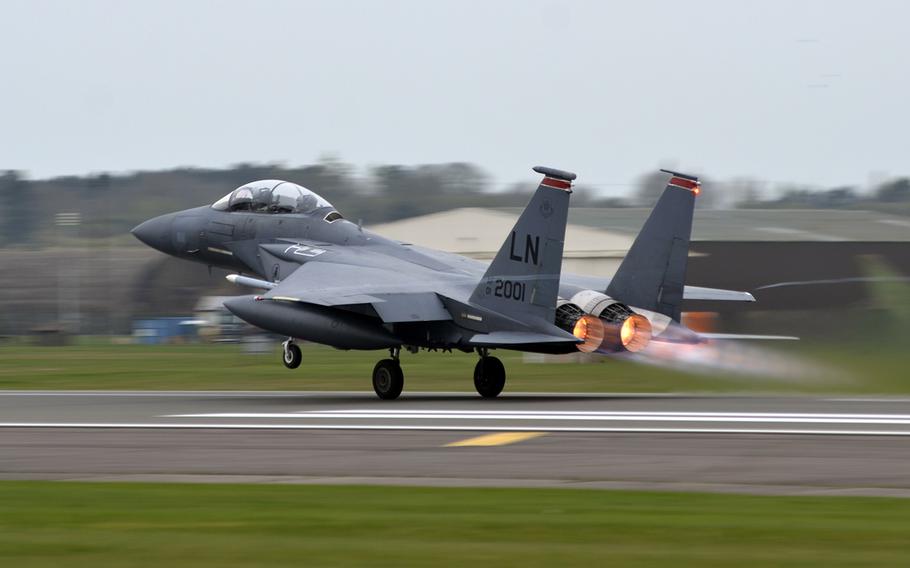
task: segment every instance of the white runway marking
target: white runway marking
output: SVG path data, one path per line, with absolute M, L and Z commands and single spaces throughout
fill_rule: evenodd
M 0 397 L 10 396 L 45 397 L 186 397 L 196 398 L 200 396 L 213 398 L 282 397 L 318 398 L 333 397 L 366 398 L 378 403 L 373 391 L 196 391 L 149 391 L 145 390 L 127 391 L 91 390 L 69 391 L 46 391 L 0 390 Z M 580 393 L 566 392 L 509 392 L 501 398 L 617 398 L 650 398 L 663 399 L 688 398 L 692 395 L 682 393 L 638 393 L 622 392 L 614 393 L 606 392 L 600 393 L 584 392 Z M 408 391 L 406 397 L 462 397 L 480 400 L 479 396 L 473 391 Z M 708 395 L 698 395 L 703 399 L 727 398 L 726 395 Z
M 902 397 L 854 397 L 852 398 L 826 398 L 821 400 L 832 402 L 850 402 L 883 403 L 910 403 L 910 398 Z
M 477 431 L 494 432 L 517 431 L 541 431 L 540 427 L 500 426 L 369 424 L 356 425 L 348 424 L 295 424 L 215 423 L 105 423 L 5 422 L 0 424 L 0 428 L 88 428 L 111 429 L 191 429 L 195 430 L 214 429 L 275 430 L 375 430 L 398 431 Z M 682 428 L 664 427 L 660 428 L 586 427 L 547 427 L 545 432 L 596 433 L 664 433 L 695 434 L 739 434 L 857 436 L 879 436 L 910 437 L 910 431 L 866 430 L 820 430 L 776 429 L 712 428 Z
M 517 398 L 525 396 L 554 399 L 548 404 L 533 400 L 523 405 L 505 404 L 479 405 L 460 399 L 476 397 L 469 393 L 411 393 L 426 399 L 426 403 L 383 404 L 372 400 L 373 393 L 325 391 L 314 392 L 274 391 L 0 391 L 10 409 L 0 428 L 76 428 L 304 430 L 350 430 L 500 432 L 517 431 L 624 433 L 843 435 L 910 437 L 910 410 L 900 406 L 867 407 L 819 405 L 823 398 L 784 399 L 784 403 L 803 402 L 809 405 L 778 404 L 774 398 L 749 399 L 750 405 L 743 405 L 741 396 L 725 403 L 723 396 L 599 394 L 511 394 Z M 659 407 L 651 410 L 572 410 L 580 406 L 565 403 L 581 396 L 607 400 L 610 404 L 578 403 L 583 407 L 623 408 L 608 399 L 634 397 L 683 400 L 681 404 L 667 400 L 635 403 L 632 408 Z M 74 403 L 46 400 L 37 402 L 36 409 L 22 408 L 14 397 L 99 397 L 97 401 L 79 400 L 76 413 L 56 414 L 55 407 Z M 195 400 L 216 399 L 234 399 L 220 403 L 213 401 L 203 408 L 222 411 L 200 413 Z M 137 398 L 127 410 L 120 402 L 131 397 Z M 139 401 L 138 397 L 163 397 L 158 401 Z M 261 399 L 271 399 L 282 404 L 263 404 Z M 731 408 L 727 411 L 706 411 L 712 408 Z M 171 404 L 178 398 L 185 399 L 178 405 Z M 885 398 L 879 400 L 893 402 L 902 400 Z M 106 412 L 108 406 L 117 412 Z
M 841 424 L 910 425 L 910 415 L 862 414 L 782 413 L 756 413 L 688 412 L 542 411 L 472 411 L 468 410 L 440 411 L 421 410 L 411 411 L 396 411 L 367 410 L 363 411 L 324 411 L 281 413 L 246 412 L 166 415 L 170 418 L 213 418 L 330 420 L 335 419 L 430 420 L 470 420 L 549 421 L 585 421 L 686 422 Z

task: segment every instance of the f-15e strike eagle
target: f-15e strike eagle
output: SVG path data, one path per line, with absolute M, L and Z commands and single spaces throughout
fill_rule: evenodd
M 405 383 L 399 360 L 400 349 L 457 350 L 479 354 L 473 377 L 477 392 L 488 399 L 500 395 L 507 377 L 502 362 L 490 354 L 495 348 L 552 354 L 646 352 L 652 340 L 695 345 L 707 339 L 679 323 L 682 299 L 755 301 L 749 293 L 684 286 L 694 206 L 701 185 L 696 177 L 662 169 L 671 177 L 661 196 L 612 280 L 560 273 L 574 173 L 538 166 L 533 171 L 545 176 L 491 263 L 388 239 L 348 221 L 325 199 L 298 184 L 277 180 L 254 181 L 233 191 L 216 203 L 152 218 L 131 231 L 140 241 L 167 254 L 237 272 L 228 276 L 232 282 L 263 291 L 260 295 L 239 296 L 225 301 L 225 308 L 250 324 L 289 337 L 283 344 L 283 362 L 288 369 L 299 367 L 302 357 L 297 339 L 329 345 L 340 349 L 389 350 L 391 356 L 376 363 L 372 378 L 375 393 L 382 399 L 397 399 Z

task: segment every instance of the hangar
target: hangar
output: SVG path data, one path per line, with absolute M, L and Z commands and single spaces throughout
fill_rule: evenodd
M 910 242 L 910 218 L 863 210 L 740 209 L 724 210 L 695 210 L 692 241 L 727 242 L 757 241 L 766 242 Z M 372 226 L 371 230 L 390 237 L 480 258 L 491 258 L 521 211 L 516 208 L 484 209 L 480 208 L 460 208 Z M 618 252 L 623 256 L 651 210 L 644 208 L 572 208 L 569 214 L 570 227 L 566 239 L 566 252 L 571 250 L 585 255 L 602 251 L 607 254 Z
M 389 238 L 485 260 L 492 259 L 502 244 L 503 240 L 514 225 L 520 210 L 503 210 L 475 208 L 460 208 L 369 227 L 373 231 Z M 634 240 L 635 233 L 613 231 L 579 224 L 571 224 L 567 227 L 563 271 L 600 276 L 609 276 L 613 274 Z

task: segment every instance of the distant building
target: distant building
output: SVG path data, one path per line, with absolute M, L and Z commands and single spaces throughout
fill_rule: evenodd
M 236 342 L 240 340 L 245 330 L 248 326 L 224 307 L 223 301 L 234 296 L 201 296 L 196 304 L 194 311 L 197 324 L 200 328 L 200 333 L 206 340 L 216 342 Z
M 483 260 L 491 260 L 514 225 L 519 212 L 473 208 L 461 208 L 397 221 L 370 227 L 370 230 L 390 238 Z M 571 224 L 567 229 L 564 253 L 563 270 L 599 276 L 609 276 L 613 274 L 634 240 L 634 235 L 575 224 Z
M 198 328 L 192 319 L 180 317 L 159 317 L 138 320 L 134 321 L 132 334 L 133 340 L 136 344 L 153 345 L 191 342 L 197 338 Z
M 691 311 L 722 310 L 729 318 L 743 312 L 786 310 L 836 310 L 844 307 L 869 305 L 873 295 L 869 259 L 873 259 L 900 277 L 910 277 L 910 219 L 871 211 L 833 210 L 696 210 L 687 280 L 688 284 L 751 291 L 759 301 L 754 305 L 687 302 L 684 308 Z M 465 208 L 417 217 L 371 227 L 375 231 L 391 238 L 483 259 L 493 258 L 515 221 L 521 209 L 492 210 Z M 625 208 L 607 209 L 571 208 L 566 238 L 564 271 L 608 277 L 613 274 L 649 214 L 649 209 Z
M 694 217 L 692 241 L 731 242 L 910 242 L 910 218 L 891 215 L 873 211 L 829 209 L 765 209 L 697 210 Z M 628 234 L 636 234 L 651 210 L 640 208 L 612 209 L 590 208 L 570 209 L 569 223 Z

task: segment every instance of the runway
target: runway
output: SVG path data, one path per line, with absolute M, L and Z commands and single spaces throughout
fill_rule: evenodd
M 497 400 L 483 400 L 469 393 L 406 393 L 399 401 L 378 401 L 372 393 L 326 392 L 100 392 L 0 391 L 0 477 L 53 479 L 246 481 L 298 483 L 352 483 L 674 489 L 796 494 L 910 495 L 910 399 L 874 399 L 628 395 L 592 395 L 508 394 Z

